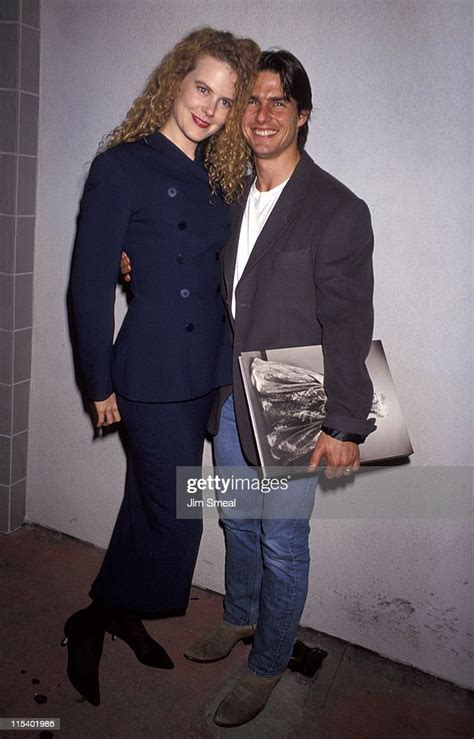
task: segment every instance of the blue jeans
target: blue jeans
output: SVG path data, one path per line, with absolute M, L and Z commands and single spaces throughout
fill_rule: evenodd
M 291 518 L 268 518 L 264 511 L 265 506 L 272 505 L 270 492 L 267 497 L 262 493 L 254 491 L 245 503 L 250 518 L 232 518 L 226 509 L 220 509 L 226 544 L 224 618 L 227 623 L 237 625 L 257 624 L 248 664 L 250 670 L 259 676 L 272 677 L 284 671 L 289 662 L 298 625 L 306 601 L 310 558 L 308 539 L 310 530 L 309 519 L 313 507 L 317 480 L 313 477 L 290 481 L 286 495 L 291 502 Z M 248 478 L 257 478 L 255 470 L 247 465 L 239 442 L 232 395 L 222 407 L 219 432 L 214 441 L 215 460 L 217 467 L 234 467 L 247 468 Z

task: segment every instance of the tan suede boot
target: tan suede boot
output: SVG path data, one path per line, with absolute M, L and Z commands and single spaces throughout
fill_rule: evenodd
M 281 677 L 282 673 L 274 677 L 261 677 L 248 670 L 221 702 L 214 716 L 214 721 L 218 726 L 227 727 L 234 727 L 242 725 L 250 721 L 258 715 L 265 706 L 271 694 Z
M 201 637 L 195 642 L 184 652 L 184 656 L 191 661 L 206 663 L 218 661 L 228 656 L 236 644 L 241 641 L 248 645 L 252 642 L 255 629 L 253 625 L 240 626 L 228 624 L 223 621 L 212 631 Z

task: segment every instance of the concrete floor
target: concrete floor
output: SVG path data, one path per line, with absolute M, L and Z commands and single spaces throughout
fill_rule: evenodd
M 165 646 L 176 663 L 174 671 L 160 671 L 140 665 L 124 642 L 106 640 L 101 666 L 101 705 L 97 709 L 85 702 L 70 685 L 65 675 L 66 649 L 59 648 L 64 621 L 71 612 L 88 604 L 87 590 L 104 554 L 95 547 L 36 526 L 28 526 L 8 536 L 0 536 L 0 582 L 1 670 L 0 717 L 61 718 L 61 731 L 52 733 L 33 731 L 0 731 L 0 739 L 62 736 L 73 739 L 156 737 L 194 738 L 199 737 L 280 737 L 328 739 L 418 737 L 430 739 L 474 736 L 473 693 L 408 667 L 387 660 L 369 651 L 310 630 L 302 630 L 300 636 L 307 644 L 319 647 L 328 654 L 313 680 L 287 670 L 262 714 L 251 723 L 237 729 L 220 729 L 211 722 L 214 711 L 236 676 L 244 671 L 249 647 L 239 644 L 225 661 L 208 665 L 193 664 L 182 657 L 183 649 L 222 617 L 222 597 L 194 588 L 187 616 L 145 622 L 150 633 Z

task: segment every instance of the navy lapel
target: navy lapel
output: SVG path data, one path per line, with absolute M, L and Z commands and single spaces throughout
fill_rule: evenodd
M 145 136 L 143 139 L 144 144 L 151 148 L 158 151 L 177 165 L 196 177 L 204 181 L 209 184 L 208 174 L 204 166 L 202 152 L 199 146 L 196 151 L 196 157 L 193 161 L 173 143 L 157 130 L 155 133 Z

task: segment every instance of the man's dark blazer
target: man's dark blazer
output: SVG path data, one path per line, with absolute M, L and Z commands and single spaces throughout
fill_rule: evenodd
M 71 292 L 80 361 L 89 396 L 95 400 L 103 400 L 115 391 L 131 400 L 154 402 L 182 401 L 197 397 L 231 381 L 231 350 L 224 308 L 221 301 L 219 252 L 229 237 L 230 210 L 218 196 L 211 199 L 207 173 L 199 156 L 194 161 L 158 132 L 136 142 L 119 144 L 99 155 L 92 164 L 82 200 L 71 277 Z M 133 263 L 132 299 L 117 339 L 113 345 L 115 295 L 121 252 L 125 248 Z
M 238 360 L 240 353 L 244 351 L 323 344 L 327 401 L 326 426 L 345 432 L 366 435 L 375 428 L 373 420 L 366 420 L 371 406 L 373 388 L 365 364 L 371 341 L 373 326 L 373 277 L 372 264 L 373 236 L 369 211 L 366 204 L 341 183 L 318 166 L 304 153 L 278 200 L 256 242 L 236 289 L 236 318 L 234 322 L 230 311 L 235 264 L 241 224 L 246 200 L 235 206 L 231 237 L 223 252 L 224 296 L 234 333 L 233 358 L 233 388 L 239 434 L 245 454 L 253 464 L 258 461 Z

